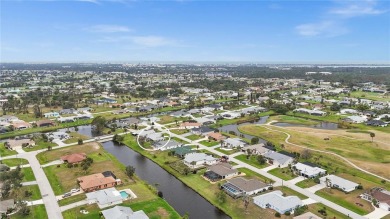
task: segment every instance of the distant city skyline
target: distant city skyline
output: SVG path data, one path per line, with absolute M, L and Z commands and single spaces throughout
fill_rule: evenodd
M 102 62 L 131 63 L 138 62 L 161 63 L 206 63 L 226 63 L 230 62 L 245 63 L 306 64 L 325 63 L 390 63 L 390 1 L 361 0 L 355 1 L 334 0 L 330 1 L 160 1 L 92 0 L 69 1 L 1 1 L 0 30 L 0 62 Z

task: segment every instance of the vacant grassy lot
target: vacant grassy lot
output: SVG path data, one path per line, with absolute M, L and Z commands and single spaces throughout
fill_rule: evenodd
M 186 138 L 193 141 L 198 140 L 205 137 L 201 136 L 193 134 L 194 135 L 187 136 Z
M 291 170 L 287 167 L 283 168 L 276 168 L 269 171 L 267 172 L 269 173 L 280 178 L 284 180 L 290 180 L 295 178 L 298 177 L 294 175 Z
M 54 147 L 58 145 L 54 143 L 48 141 L 48 142 L 43 141 L 42 139 L 38 139 L 40 140 L 36 141 L 36 145 L 30 148 L 31 147 L 26 147 L 22 149 L 27 152 L 32 151 L 34 151 L 42 149 L 47 149 L 48 147 L 49 146 Z
M 317 204 L 312 204 L 308 206 L 308 211 L 309 211 L 321 217 L 324 217 L 325 219 L 324 215 L 321 215 L 318 211 L 325 208 L 327 213 L 326 218 L 331 218 L 344 219 L 348 219 L 349 217 L 343 214 L 320 203 L 315 203 Z
M 30 185 L 28 186 L 23 186 L 19 189 L 17 190 L 18 194 L 14 193 L 16 192 L 11 192 L 10 197 L 16 200 L 19 198 L 22 200 L 29 201 L 38 200 L 42 198 L 41 195 L 38 185 Z M 25 196 L 25 192 L 27 191 L 31 192 L 31 196 Z
M 336 189 L 331 189 L 325 188 L 314 193 L 320 196 L 344 207 L 358 214 L 363 215 L 367 214 L 375 209 L 374 208 L 369 202 L 362 199 L 358 197 L 363 191 L 364 190 L 356 190 L 348 194 Z M 362 204 L 362 206 L 357 205 L 356 203 Z
M 60 159 L 61 156 L 63 156 L 75 153 L 85 153 L 90 157 L 94 159 L 94 161 L 98 161 L 100 159 L 107 160 L 108 158 L 105 151 L 101 147 L 98 143 L 86 143 L 88 144 L 79 145 L 75 145 L 75 146 L 58 149 L 55 149 L 50 151 L 46 151 L 38 154 L 37 158 L 41 164 L 49 163 L 49 162 Z M 100 153 L 101 155 L 98 154 Z
M 24 182 L 35 181 L 36 179 L 33 172 L 31 167 L 24 167 L 26 168 L 21 168 L 21 172 L 25 175 L 24 176 L 22 181 Z
M 86 140 L 90 138 L 89 137 L 78 133 L 76 132 L 73 132 L 69 133 L 69 134 L 71 138 L 68 139 L 63 142 L 67 144 L 74 143 L 78 142 L 78 139 Z
M 299 187 L 303 188 L 307 188 L 317 185 L 317 183 L 315 183 L 313 179 L 306 179 L 302 181 L 297 183 L 296 185 Z
M 21 165 L 28 164 L 28 161 L 26 159 L 18 158 L 11 158 L 13 159 L 8 159 L 2 160 L 2 163 L 8 165 L 10 167 Z
M 204 141 L 200 141 L 199 143 L 205 146 L 210 147 L 215 146 L 219 144 L 220 144 L 220 142 L 212 140 L 202 140 Z
M 183 121 L 187 119 L 186 117 L 179 117 L 179 118 L 167 115 L 164 115 L 160 117 L 159 116 L 160 120 L 158 123 L 163 124 L 171 123 L 176 122 Z
M 181 135 L 182 134 L 188 133 L 190 131 L 187 129 L 172 129 L 169 131 L 175 134 Z
M 0 153 L 2 157 L 13 155 L 16 155 L 17 153 L 16 151 L 7 149 L 6 147 L 5 149 L 4 143 L 0 143 Z
M 15 214 L 10 217 L 12 219 L 24 219 L 28 218 L 45 219 L 49 218 L 47 216 L 46 210 L 44 205 L 34 205 L 29 207 L 30 209 L 30 214 L 27 216 L 20 213 Z
M 258 160 L 257 161 L 257 156 L 253 155 L 248 158 L 250 159 L 247 159 L 247 155 L 243 154 L 241 155 L 237 155 L 239 156 L 233 157 L 241 161 L 249 164 L 260 169 L 264 168 L 268 166 L 270 165 L 268 163 L 260 164 Z

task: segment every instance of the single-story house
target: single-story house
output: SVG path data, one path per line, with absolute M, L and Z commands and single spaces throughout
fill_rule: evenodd
M 213 130 L 215 129 L 210 128 L 206 126 L 200 126 L 199 128 L 195 128 L 191 129 L 191 133 L 195 134 L 196 135 L 202 135 L 206 136 L 208 134 L 215 131 Z
M 320 178 L 320 183 L 329 187 L 331 187 L 339 189 L 347 193 L 350 192 L 354 191 L 359 185 L 359 184 L 353 182 L 337 176 L 335 175 L 328 175 Z
M 191 114 L 183 110 L 178 110 L 180 111 L 176 111 L 169 114 L 170 116 L 178 118 L 179 117 L 187 117 Z
M 17 130 L 21 130 L 23 129 L 30 128 L 33 126 L 29 123 L 21 120 L 17 121 L 13 121 L 12 124 L 13 128 Z
M 85 192 L 90 192 L 102 189 L 113 187 L 122 183 L 120 179 L 116 179 L 112 176 L 111 175 L 107 177 L 102 173 L 97 173 L 95 174 L 94 174 L 77 178 L 77 180 L 79 184 L 81 189 Z
M 163 140 L 165 141 L 158 141 L 153 143 L 153 146 L 155 149 L 164 150 L 180 147 L 183 144 L 176 141 L 171 139 L 172 140 L 167 141 Z
M 87 198 L 88 204 L 94 204 L 96 203 L 99 207 L 100 208 L 105 208 L 114 205 L 121 204 L 123 201 L 123 199 L 119 191 L 118 191 L 114 188 L 107 188 L 102 190 L 91 192 L 86 194 Z
M 309 163 L 298 163 L 294 165 L 293 164 L 293 169 L 295 169 L 298 174 L 307 178 L 314 178 L 318 176 L 321 176 L 326 174 L 326 170 L 323 169 L 316 166 L 316 165 Z
M 0 214 L 6 214 L 8 210 L 13 209 L 17 206 L 16 205 L 14 199 L 10 199 L 6 200 L 0 201 Z
M 4 146 L 8 148 L 8 149 L 15 150 L 22 149 L 24 147 L 30 147 L 35 146 L 35 142 L 33 140 L 29 139 L 9 139 L 5 142 Z
M 57 121 L 61 123 L 70 122 L 75 122 L 76 120 L 76 118 L 72 116 L 70 117 L 61 117 L 57 118 Z
M 220 133 L 218 132 L 210 132 L 212 133 L 208 133 L 206 136 L 210 139 L 210 138 L 215 141 L 219 141 L 224 140 L 227 138 Z
M 231 178 L 236 176 L 240 173 L 239 172 L 238 170 L 233 168 L 230 164 L 226 163 L 217 163 L 219 164 L 215 164 L 208 167 L 207 170 L 204 174 L 205 177 L 212 181 L 218 181 L 218 180 Z
M 184 122 L 180 124 L 180 129 L 187 129 L 198 128 L 202 125 L 199 123 L 188 122 Z
M 327 113 L 323 111 L 317 110 L 312 110 L 304 108 L 297 108 L 299 109 L 294 109 L 293 112 L 303 113 L 316 116 L 325 116 Z
M 249 150 L 251 154 L 257 155 L 261 155 L 266 153 L 270 151 L 270 149 L 266 148 L 264 144 L 263 143 L 259 143 L 261 144 L 250 145 L 243 147 L 242 150 L 244 153 L 248 153 L 248 149 Z
M 373 188 L 359 196 L 361 197 L 361 198 L 370 202 L 374 202 L 375 199 L 378 206 L 378 207 L 387 211 L 390 211 L 390 191 L 386 190 L 382 188 Z
M 241 148 L 247 146 L 245 145 L 249 145 L 247 143 L 239 138 L 228 138 L 224 140 L 222 144 L 222 147 L 231 149 L 234 148 Z
M 273 151 L 268 151 L 263 155 L 271 165 L 276 165 L 282 168 L 287 166 L 293 162 L 294 161 L 294 157 L 289 156 L 284 154 Z
M 18 118 L 18 117 L 10 115 L 4 115 L 0 117 L 0 122 L 7 122 L 9 123 L 20 120 Z
M 54 117 L 58 117 L 61 115 L 57 112 L 47 112 L 49 113 L 44 113 L 44 117 L 47 118 Z
M 115 206 L 115 207 L 101 211 L 101 212 L 105 219 L 149 219 L 149 218 L 145 213 L 143 210 L 140 210 L 135 212 L 129 207 L 119 206 Z
M 71 138 L 69 137 L 71 136 L 67 133 L 63 131 L 58 131 L 54 132 L 51 132 L 46 134 L 46 135 L 50 140 L 50 138 L 63 140 Z
M 191 154 L 186 154 L 184 160 L 183 159 L 184 164 L 192 168 L 199 168 L 204 166 L 205 165 L 212 165 L 217 163 L 218 159 L 213 157 L 213 156 L 205 154 L 206 153 L 189 153 Z
M 345 118 L 342 120 L 352 123 L 357 123 L 355 124 L 366 122 L 367 120 L 368 119 L 364 116 L 349 116 Z
M 223 110 L 223 106 L 218 104 L 212 104 L 207 107 L 213 108 L 213 110 Z
M 366 125 L 372 126 L 383 127 L 387 127 L 385 126 L 389 125 L 381 120 L 370 120 L 366 122 Z
M 177 156 L 183 158 L 186 154 L 193 153 L 192 148 L 191 146 L 180 146 L 182 147 L 177 147 L 170 150 Z
M 284 197 L 282 192 L 278 190 L 274 191 L 272 191 L 272 192 L 257 196 L 253 198 L 254 204 L 258 205 L 260 207 L 265 209 L 268 208 L 272 209 L 282 214 L 289 212 L 291 213 L 294 209 L 303 205 L 303 202 L 296 196 L 290 196 Z
M 340 112 L 342 114 L 356 114 L 359 112 L 357 110 L 353 109 L 341 109 Z
M 63 115 L 64 114 L 77 114 L 78 113 L 76 109 L 72 108 L 68 109 L 63 109 L 59 111 L 59 114 Z
M 82 108 L 78 108 L 77 110 L 78 112 L 87 113 L 92 111 L 92 108 L 88 107 L 84 107 Z
M 236 198 L 240 197 L 244 195 L 252 195 L 268 190 L 268 189 L 271 185 L 266 184 L 258 180 L 254 179 L 247 179 L 240 177 L 236 177 L 238 178 L 229 179 L 226 183 L 222 185 L 222 189 L 228 194 L 233 197 Z
M 41 127 L 54 126 L 55 124 L 53 121 L 49 120 L 45 119 L 47 120 L 41 120 L 36 122 L 36 125 L 39 127 Z
M 75 154 L 66 155 L 61 157 L 60 159 L 64 162 L 72 164 L 81 162 L 87 158 L 86 154 L 84 153 L 73 153 Z

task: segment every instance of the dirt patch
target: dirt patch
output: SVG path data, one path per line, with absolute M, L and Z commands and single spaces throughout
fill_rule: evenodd
M 163 218 L 168 218 L 169 217 L 169 213 L 166 211 L 167 210 L 161 207 L 160 206 L 157 210 L 158 215 L 162 217 Z

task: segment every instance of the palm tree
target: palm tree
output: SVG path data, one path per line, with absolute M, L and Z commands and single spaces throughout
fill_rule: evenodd
M 374 136 L 375 138 L 375 133 L 371 132 L 370 135 L 371 139 L 372 137 L 372 143 L 373 141 Z

